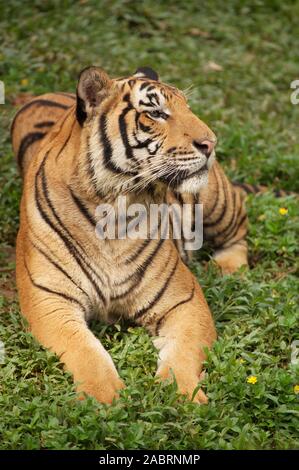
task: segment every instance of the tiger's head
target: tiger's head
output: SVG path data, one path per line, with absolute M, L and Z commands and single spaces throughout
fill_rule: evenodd
M 214 148 L 216 143 L 216 137 L 209 127 L 192 112 L 183 93 L 174 87 L 160 82 L 157 75 L 151 68 L 139 68 L 133 76 L 111 80 L 101 68 L 89 67 L 81 72 L 77 88 L 77 96 L 76 115 L 84 136 L 84 150 L 88 156 L 89 173 L 99 190 L 114 191 L 138 191 L 157 185 L 165 185 L 179 192 L 196 193 L 207 184 L 209 171 L 215 158 Z

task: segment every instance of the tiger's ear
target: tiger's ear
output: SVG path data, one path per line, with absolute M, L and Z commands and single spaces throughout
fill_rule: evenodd
M 157 73 L 152 69 L 149 67 L 139 67 L 134 74 L 134 76 L 142 78 L 148 78 L 155 81 L 159 81 L 159 77 Z
M 76 116 L 80 125 L 83 125 L 84 121 L 90 116 L 91 116 L 94 110 L 103 100 L 109 93 L 112 82 L 108 75 L 100 68 L 93 65 L 82 70 L 79 77 L 77 88 L 77 97 Z

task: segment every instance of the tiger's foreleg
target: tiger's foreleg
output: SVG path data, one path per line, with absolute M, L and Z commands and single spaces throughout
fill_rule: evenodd
M 82 392 L 95 397 L 99 402 L 106 403 L 111 403 L 113 399 L 118 397 L 118 390 L 123 388 L 123 384 L 119 376 L 110 356 L 98 340 L 88 328 L 80 312 L 65 303 L 57 303 L 55 298 L 51 303 L 50 299 L 40 305 L 42 313 L 38 318 L 31 326 L 31 330 L 34 336 L 39 340 L 41 344 L 55 353 L 65 365 L 66 370 L 72 373 L 80 397 L 83 397 Z
M 81 309 L 78 300 L 69 289 L 67 293 L 53 294 L 51 286 L 42 286 L 41 282 L 36 280 L 37 277 L 34 272 L 30 273 L 31 279 L 24 267 L 20 266 L 20 261 L 17 270 L 17 278 L 22 312 L 29 322 L 31 332 L 42 345 L 56 354 L 64 364 L 66 369 L 72 374 L 77 385 L 77 389 L 80 394 L 80 398 L 83 397 L 83 392 L 94 397 L 102 403 L 111 403 L 113 399 L 118 397 L 118 390 L 124 387 L 111 358 L 100 342 L 89 329 L 85 320 L 85 314 Z
M 248 249 L 246 240 L 241 240 L 235 243 L 234 243 L 226 248 L 226 247 L 219 249 L 214 253 L 213 258 L 216 263 L 220 267 L 223 274 L 231 274 L 238 270 L 240 267 L 248 265 Z
M 193 398 L 194 391 L 198 384 L 205 356 L 204 347 L 210 348 L 216 338 L 216 333 L 211 313 L 200 288 L 196 280 L 189 271 L 187 275 L 190 279 L 192 289 L 186 296 L 186 291 L 179 297 L 176 292 L 176 304 L 172 307 L 165 310 L 155 326 L 154 333 L 158 336 L 154 340 L 155 345 L 159 351 L 159 356 L 157 373 L 157 377 L 163 380 L 172 379 L 174 376 L 177 383 L 179 392 L 198 403 L 207 403 L 207 398 L 202 390 L 198 390 Z

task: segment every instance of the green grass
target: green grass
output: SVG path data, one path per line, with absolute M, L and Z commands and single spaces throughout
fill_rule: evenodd
M 207 269 L 197 260 L 193 266 L 215 316 L 219 338 L 208 358 L 204 385 L 210 400 L 209 405 L 199 407 L 186 401 L 178 401 L 175 386 L 153 384 L 157 355 L 147 334 L 142 329 L 95 325 L 93 329 L 111 354 L 127 386 L 119 401 L 112 407 L 102 406 L 91 399 L 77 403 L 71 379 L 54 356 L 41 348 L 26 331 L 14 293 L 12 249 L 18 226 L 18 210 L 21 188 L 10 145 L 9 125 L 15 109 L 11 103 L 20 92 L 40 94 L 52 90 L 74 90 L 77 75 L 81 68 L 92 63 L 100 65 L 116 76 L 133 72 L 138 66 L 149 65 L 156 69 L 164 80 L 184 89 L 193 84 L 190 102 L 194 111 L 212 127 L 219 139 L 218 154 L 228 174 L 233 178 L 299 192 L 298 139 L 299 107 L 290 104 L 290 82 L 298 78 L 299 25 L 299 2 L 271 0 L 229 1 L 197 1 L 70 1 L 12 1 L 1 4 L 0 27 L 0 78 L 6 84 L 6 105 L 0 105 L 0 186 L 1 190 L 0 217 L 1 262 L 0 337 L 6 347 L 6 361 L 0 368 L 0 449 L 135 449 L 293 449 L 299 447 L 299 396 L 294 393 L 294 385 L 299 383 L 298 368 L 290 363 L 291 342 L 299 338 L 298 290 L 298 201 L 293 196 L 277 200 L 271 193 L 248 199 L 250 230 L 249 238 L 251 270 L 222 278 L 212 265 Z M 215 62 L 223 68 L 218 71 L 210 70 L 208 62 Z M 250 374 L 257 377 L 257 384 L 246 383 Z M 279 207 L 288 207 L 288 215 L 281 216 Z

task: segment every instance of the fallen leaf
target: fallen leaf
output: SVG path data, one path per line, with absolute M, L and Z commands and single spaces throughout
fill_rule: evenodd
M 192 28 L 189 30 L 189 34 L 192 36 L 199 37 L 209 38 L 210 37 L 210 33 L 206 31 L 201 30 L 197 28 Z
M 223 67 L 220 65 L 212 61 L 210 61 L 204 66 L 204 70 L 207 71 L 216 71 L 218 72 L 223 71 Z

